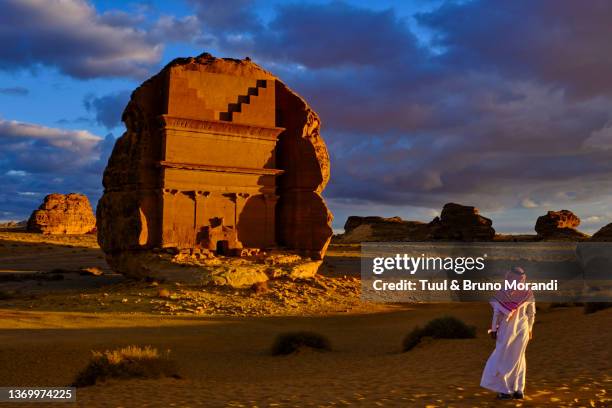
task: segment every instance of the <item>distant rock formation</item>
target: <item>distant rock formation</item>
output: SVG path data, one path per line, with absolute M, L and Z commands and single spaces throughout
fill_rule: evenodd
M 398 217 L 385 218 L 376 216 L 368 216 L 364 217 L 356 216 L 349 216 L 344 227 L 345 233 L 337 237 L 335 241 L 339 243 L 381 242 L 390 241 L 421 241 L 427 238 L 428 232 L 428 227 L 426 223 L 415 221 L 406 221 Z
M 599 230 L 591 237 L 591 241 L 610 242 L 612 242 L 612 223 L 610 223 L 603 227 Z
M 332 217 L 321 195 L 329 179 L 329 156 L 320 132 L 320 118 L 303 99 L 272 74 L 247 59 L 216 58 L 207 53 L 197 57 L 175 59 L 134 91 L 122 117 L 127 130 L 117 141 L 103 176 L 104 193 L 97 207 L 98 240 L 109 264 L 115 271 L 130 275 L 151 276 L 157 273 L 147 265 L 146 258 L 163 249 L 221 255 L 239 255 L 281 248 L 318 261 L 324 256 L 332 234 Z
M 82 234 L 91 232 L 95 230 L 96 222 L 89 200 L 85 195 L 72 193 L 67 195 L 61 194 L 50 194 L 45 197 L 43 202 L 38 209 L 32 213 L 27 223 L 27 231 L 36 232 L 46 234 Z
M 466 206 L 454 203 L 447 203 L 444 206 L 440 217 L 437 217 L 428 224 L 430 231 L 429 239 L 434 240 L 465 241 L 491 241 L 495 236 L 495 231 L 492 227 L 492 220 L 479 215 L 479 210 L 472 206 Z
M 27 225 L 27 220 L 22 220 L 24 221 L 9 221 L 1 223 L 0 224 L 0 229 L 17 230 L 19 230 L 26 229 Z
M 366 217 L 350 216 L 344 226 L 345 233 L 335 238 L 335 242 L 342 243 L 376 242 L 393 241 L 434 241 L 438 240 L 451 241 L 491 241 L 495 236 L 495 231 L 492 227 L 492 221 L 486 217 L 480 216 L 477 208 L 453 203 L 449 203 L 444 206 L 440 217 L 436 217 L 429 224 L 417 221 L 406 221 L 398 217 L 387 218 L 372 216 Z
M 548 211 L 547 214 L 539 217 L 536 222 L 535 229 L 539 239 L 544 240 L 582 240 L 588 238 L 588 235 L 576 230 L 576 229 L 580 224 L 580 219 L 569 210 L 562 210 L 558 211 Z

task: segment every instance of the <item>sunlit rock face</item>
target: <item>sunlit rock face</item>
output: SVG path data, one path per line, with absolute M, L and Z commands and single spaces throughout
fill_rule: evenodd
M 27 223 L 27 230 L 31 232 L 36 232 L 46 234 L 84 234 L 94 231 L 96 226 L 96 221 L 88 198 L 82 194 L 70 193 L 72 194 L 50 194 L 46 196 L 39 208 L 32 213 Z
M 545 240 L 580 240 L 588 238 L 589 236 L 575 229 L 580 225 L 580 219 L 569 210 L 561 210 L 559 211 L 549 211 L 544 215 L 539 217 L 536 222 L 535 230 L 538 235 L 538 238 Z
M 97 207 L 98 239 L 111 267 L 120 272 L 133 275 L 150 275 L 143 262 L 134 262 L 145 254 L 165 249 L 202 254 L 251 256 L 262 252 L 281 249 L 317 260 L 323 257 L 332 234 L 331 217 L 321 194 L 329 178 L 329 158 L 325 144 L 320 135 L 320 119 L 302 98 L 289 89 L 282 81 L 249 60 L 220 59 L 205 53 L 199 57 L 176 59 L 134 91 L 122 117 L 128 131 L 117 141 L 104 173 L 104 194 Z

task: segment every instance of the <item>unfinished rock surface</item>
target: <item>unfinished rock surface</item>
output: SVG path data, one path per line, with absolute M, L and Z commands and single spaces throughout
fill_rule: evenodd
M 466 206 L 454 203 L 447 203 L 444 206 L 440 216 L 435 218 L 428 225 L 430 231 L 428 239 L 433 240 L 466 241 L 492 241 L 495 235 L 495 231 L 492 227 L 492 221 L 489 219 L 480 215 L 478 209 L 472 206 Z
M 96 221 L 88 198 L 82 194 L 70 193 L 72 194 L 51 194 L 46 196 L 39 208 L 32 213 L 27 223 L 27 230 L 31 232 L 35 232 L 47 234 L 83 234 L 91 232 L 95 229 Z
M 325 144 L 320 135 L 320 119 L 302 98 L 289 89 L 282 81 L 249 60 L 219 59 L 204 53 L 198 57 L 176 59 L 134 91 L 122 117 L 128 131 L 117 141 L 104 173 L 104 193 L 97 207 L 98 240 L 113 270 L 129 275 L 148 276 L 154 273 L 143 259 L 159 249 L 196 249 L 224 255 L 247 253 L 280 248 L 317 260 L 323 257 L 332 234 L 332 217 L 320 195 L 329 179 L 329 158 Z
M 580 219 L 569 210 L 561 210 L 559 211 L 548 211 L 545 215 L 538 217 L 535 227 L 535 230 L 538 235 L 538 238 L 545 240 L 561 240 L 584 239 L 589 236 L 575 229 L 580 225 Z
M 394 241 L 419 241 L 423 240 L 427 237 L 429 229 L 426 223 L 415 221 L 406 221 L 399 217 L 386 218 L 375 216 L 360 217 L 358 216 L 349 216 L 344 226 L 345 233 L 336 238 L 336 242 L 343 243 L 377 242 Z

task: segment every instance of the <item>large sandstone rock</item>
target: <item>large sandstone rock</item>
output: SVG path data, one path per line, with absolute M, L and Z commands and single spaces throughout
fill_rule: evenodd
M 572 240 L 576 239 L 581 240 L 589 237 L 587 235 L 575 229 L 580 225 L 580 219 L 569 210 L 561 210 L 559 211 L 548 211 L 545 215 L 538 217 L 535 227 L 535 230 L 539 238 L 545 240 Z
M 612 242 L 612 223 L 610 223 L 603 227 L 594 234 L 591 238 L 592 241 L 608 242 Z
M 332 234 L 331 217 L 321 194 L 329 179 L 329 158 L 325 144 L 320 135 L 320 119 L 303 99 L 272 74 L 247 59 L 243 60 L 213 58 L 207 53 L 198 57 L 176 59 L 134 91 L 122 117 L 128 131 L 117 141 L 103 176 L 104 194 L 97 205 L 98 241 L 114 271 L 137 276 L 149 276 L 157 273 L 139 260 L 158 249 L 175 248 L 179 250 L 199 248 L 219 254 L 233 254 L 279 247 L 316 260 L 323 258 Z
M 82 234 L 91 232 L 95 229 L 96 221 L 88 198 L 82 194 L 71 193 L 66 195 L 60 194 L 51 194 L 46 196 L 40 207 L 31 214 L 27 224 L 27 230 L 33 232 L 38 232 L 46 234 Z
M 339 243 L 381 242 L 390 241 L 420 241 L 426 238 L 428 234 L 428 227 L 426 223 L 415 221 L 406 221 L 398 217 L 385 218 L 376 216 L 358 217 L 360 216 L 349 216 L 344 227 L 345 233 L 337 237 L 335 241 Z
M 489 219 L 480 215 L 477 208 L 470 206 L 466 206 L 454 203 L 447 203 L 444 206 L 440 216 L 435 218 L 428 225 L 430 230 L 429 239 L 434 240 L 465 241 L 492 241 L 495 235 L 495 231 L 492 227 L 492 221 Z

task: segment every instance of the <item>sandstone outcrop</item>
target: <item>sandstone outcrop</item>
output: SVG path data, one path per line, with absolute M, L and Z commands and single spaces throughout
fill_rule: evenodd
M 428 227 L 426 223 L 415 221 L 406 221 L 398 217 L 385 218 L 376 216 L 368 216 L 364 217 L 354 216 L 349 216 L 344 226 L 345 233 L 335 238 L 335 241 L 339 243 L 381 242 L 390 241 L 420 241 L 425 239 L 428 234 Z
M 33 211 L 27 223 L 27 231 L 36 232 L 46 234 L 82 234 L 91 232 L 95 230 L 96 222 L 89 200 L 85 195 L 72 193 L 67 195 L 61 194 L 51 194 L 46 196 L 43 202 L 37 210 Z
M 592 235 L 591 240 L 592 241 L 608 242 L 612 242 L 612 223 L 610 223 L 603 227 L 594 234 Z
M 562 210 L 558 211 L 549 211 L 544 215 L 537 218 L 535 229 L 539 239 L 546 240 L 563 240 L 584 239 L 589 236 L 575 229 L 580 225 L 580 219 L 569 210 Z
M 323 257 L 332 234 L 331 217 L 321 194 L 329 178 L 329 158 L 325 144 L 320 135 L 320 119 L 304 100 L 273 75 L 247 59 L 241 60 L 215 58 L 207 53 L 194 58 L 177 58 L 134 91 L 122 117 L 128 131 L 117 141 L 103 176 L 104 194 L 97 205 L 98 240 L 110 266 L 116 271 L 129 275 L 146 276 L 153 274 L 144 258 L 155 251 L 164 249 L 182 251 L 193 249 L 218 255 L 254 254 L 276 248 L 281 248 L 318 261 Z M 254 280 L 261 280 L 261 273 Z
M 480 215 L 478 209 L 472 206 L 466 206 L 454 203 L 448 203 L 444 205 L 440 216 L 433 219 L 428 225 L 430 231 L 428 239 L 433 240 L 464 241 L 491 241 L 495 236 L 495 231 L 492 227 L 492 221 L 489 219 Z
M 491 241 L 495 236 L 495 231 L 492 227 L 492 221 L 485 217 L 481 216 L 476 208 L 453 203 L 449 203 L 444 206 L 440 217 L 435 217 L 431 222 L 427 223 L 416 221 L 407 221 L 397 217 L 386 218 L 374 216 L 362 217 L 350 216 L 344 225 L 345 233 L 334 238 L 337 243 L 347 243 L 397 241 Z

